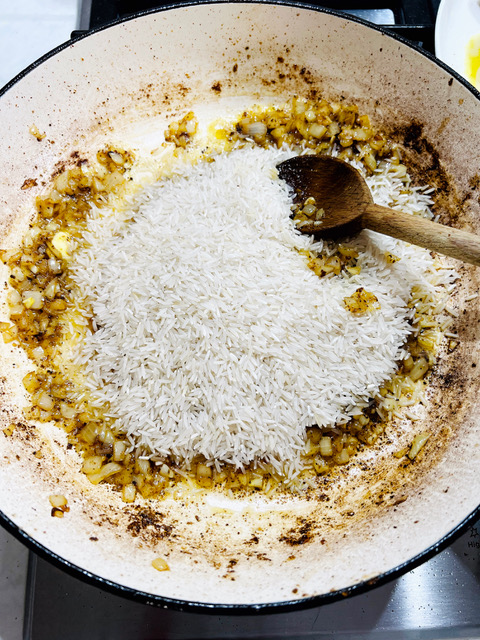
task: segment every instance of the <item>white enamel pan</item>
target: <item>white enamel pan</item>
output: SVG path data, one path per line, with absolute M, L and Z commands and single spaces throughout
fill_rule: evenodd
M 93 486 L 80 471 L 81 462 L 57 427 L 25 425 L 9 436 L 0 431 L 0 507 L 2 524 L 33 549 L 73 574 L 120 594 L 146 602 L 188 610 L 227 612 L 275 611 L 317 605 L 371 588 L 411 569 L 447 545 L 480 511 L 480 306 L 472 297 L 479 289 L 480 269 L 456 264 L 461 278 L 452 304 L 460 345 L 451 353 L 442 353 L 432 377 L 422 429 L 433 434 L 414 463 L 391 455 L 409 436 L 405 423 L 392 426 L 380 444 L 307 495 L 268 499 L 262 496 L 232 500 L 215 491 L 174 499 L 126 504 L 107 486 Z M 43 190 L 59 163 L 67 163 L 74 153 L 87 158 L 108 141 L 143 154 L 162 141 L 164 123 L 190 109 L 202 114 L 250 106 L 256 99 L 287 99 L 295 94 L 351 99 L 382 128 L 404 144 L 406 160 L 416 181 L 437 187 L 435 211 L 443 222 L 480 233 L 480 103 L 478 93 L 446 66 L 411 45 L 373 26 L 329 12 L 292 4 L 251 2 L 243 3 L 198 3 L 146 13 L 92 32 L 62 46 L 26 70 L 0 91 L 0 227 L 3 247 L 17 243 L 27 227 L 34 197 Z M 24 396 L 21 381 L 26 359 L 11 345 L 0 345 L 1 428 L 20 419 Z M 71 510 L 62 518 L 51 517 L 50 494 L 65 494 Z M 171 570 L 158 572 L 150 564 L 155 557 L 165 557 Z M 33 125 L 47 136 L 39 142 L 29 131 Z M 34 178 L 38 186 L 22 190 L 25 180 Z

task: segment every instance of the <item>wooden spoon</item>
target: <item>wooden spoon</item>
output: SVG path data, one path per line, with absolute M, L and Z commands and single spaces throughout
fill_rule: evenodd
M 316 205 L 325 212 L 318 221 L 306 222 L 299 226 L 300 231 L 330 238 L 353 235 L 364 228 L 373 230 L 469 263 L 480 265 L 480 236 L 433 222 L 418 216 L 414 216 L 375 204 L 369 188 L 360 172 L 350 165 L 338 159 L 327 156 L 306 155 L 292 158 L 279 164 L 278 169 L 280 178 L 286 181 L 296 192 L 295 201 L 301 203 L 310 197 L 315 198 Z

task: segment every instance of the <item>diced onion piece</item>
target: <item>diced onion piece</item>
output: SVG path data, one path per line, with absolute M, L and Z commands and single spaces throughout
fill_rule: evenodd
M 109 462 L 102 467 L 97 473 L 93 473 L 88 476 L 89 479 L 92 484 L 99 484 L 103 480 L 110 476 L 115 474 L 122 470 L 123 467 L 119 464 L 115 462 Z
M 163 463 L 159 471 L 159 472 L 163 477 L 168 478 L 170 473 L 170 468 L 164 463 Z
M 89 444 L 93 444 L 97 437 L 98 426 L 97 423 L 90 422 L 81 430 L 79 434 L 82 439 Z
M 426 432 L 423 432 L 416 435 L 412 443 L 411 449 L 408 453 L 408 457 L 413 461 L 417 455 L 422 448 L 425 444 L 430 436 L 430 433 Z
M 70 246 L 70 236 L 67 232 L 59 231 L 53 237 L 51 242 L 56 256 L 59 258 L 67 258 L 69 254 Z
M 32 355 L 35 360 L 40 360 L 44 357 L 45 353 L 43 348 L 40 345 L 32 350 Z
M 425 373 L 428 371 L 428 364 L 425 358 L 421 357 L 415 363 L 410 371 L 409 376 L 414 382 L 424 377 Z
M 38 310 L 43 308 L 43 302 L 44 304 L 43 296 L 41 291 L 33 290 L 28 290 L 23 293 L 22 300 L 23 304 L 27 309 L 31 309 Z
M 337 455 L 335 460 L 337 464 L 345 464 L 349 462 L 350 458 L 348 451 L 345 448 Z
M 50 271 L 54 274 L 58 274 L 62 272 L 62 268 L 61 264 L 56 258 L 52 257 L 48 260 L 48 267 Z
M 102 443 L 107 444 L 112 444 L 115 442 L 115 438 L 113 432 L 106 426 L 102 426 L 97 432 L 98 438 Z
M 369 420 L 364 414 L 358 414 L 360 415 L 356 416 L 357 421 L 361 426 L 365 426 L 368 424 Z
M 146 476 L 147 475 L 149 474 L 150 470 L 150 464 L 149 460 L 143 459 L 137 459 L 136 464 L 138 468 L 139 472 Z
M 36 401 L 37 406 L 42 409 L 46 411 L 51 411 L 54 407 L 54 401 L 52 397 L 48 394 L 45 392 L 41 392 L 38 397 Z
M 35 370 L 26 374 L 23 378 L 23 384 L 25 388 L 28 393 L 33 393 L 39 388 L 41 383 L 38 379 Z
M 325 462 L 322 458 L 318 457 L 314 461 L 313 465 L 316 473 L 319 474 L 326 473 L 329 469 L 328 465 Z
M 198 477 L 204 478 L 208 478 L 212 477 L 212 468 L 207 466 L 200 463 L 199 463 L 196 470 L 197 476 Z
M 352 275 L 356 275 L 360 274 L 361 271 L 361 267 L 357 265 L 358 266 L 352 267 L 346 267 L 346 270 Z
M 7 296 L 8 304 L 12 306 L 16 305 L 22 301 L 22 298 L 18 291 L 14 289 L 10 289 L 8 292 Z
M 16 427 L 17 426 L 13 423 L 10 424 L 10 425 L 2 429 L 3 433 L 8 437 L 12 435 Z
M 54 299 L 50 304 L 50 311 L 52 312 L 56 312 L 65 310 L 67 306 L 65 300 L 59 299 Z
M 65 420 L 70 420 L 74 418 L 76 414 L 76 412 L 75 408 L 64 402 L 60 402 L 60 412 L 63 418 L 67 419 Z
M 59 285 L 58 280 L 54 279 L 47 285 L 45 289 L 44 294 L 48 299 L 53 299 L 58 291 L 59 289 Z
M 158 557 L 153 560 L 152 563 L 153 568 L 154 568 L 158 571 L 169 571 L 170 569 L 166 561 L 162 558 Z
M 310 135 L 318 139 L 320 139 L 324 136 L 327 131 L 327 128 L 323 125 L 318 124 L 316 123 L 312 123 L 309 127 L 308 131 Z
M 17 338 L 18 334 L 18 330 L 16 326 L 12 325 L 5 329 L 2 329 L 2 337 L 5 344 L 9 343 L 13 341 Z
M 39 141 L 43 140 L 46 136 L 46 133 L 42 132 L 40 132 L 36 125 L 32 124 L 29 128 L 29 133 L 33 136 Z
M 123 501 L 129 503 L 134 502 L 136 495 L 136 486 L 133 484 L 128 484 L 123 486 L 122 491 L 122 497 Z
M 330 437 L 326 436 L 321 438 L 319 443 L 320 451 L 321 455 L 324 457 L 328 457 L 332 455 L 333 455 L 332 441 Z
M 259 476 L 253 476 L 249 483 L 249 486 L 256 489 L 261 489 L 263 485 L 263 477 Z
M 125 456 L 126 445 L 125 442 L 121 441 L 115 441 L 113 444 L 113 459 L 115 462 L 119 462 L 123 460 Z
M 61 508 L 66 506 L 67 504 L 67 500 L 64 495 L 58 494 L 54 494 L 49 496 L 49 500 L 52 507 Z
M 116 151 L 109 151 L 108 154 L 112 161 L 116 164 L 120 166 L 124 165 L 125 164 L 125 160 L 121 154 Z
M 103 457 L 98 455 L 95 455 L 85 458 L 82 468 L 82 471 L 87 474 L 97 473 L 101 468 L 103 464 Z
M 246 127 L 246 131 L 247 135 L 254 136 L 265 136 L 267 132 L 267 127 L 265 123 L 261 122 L 250 122 Z
M 14 266 L 11 271 L 12 278 L 17 282 L 22 282 L 25 280 L 25 276 L 23 272 L 20 267 L 16 266 Z

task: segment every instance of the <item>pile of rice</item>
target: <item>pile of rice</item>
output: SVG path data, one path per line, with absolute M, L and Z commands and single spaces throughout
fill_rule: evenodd
M 301 469 L 307 426 L 333 428 L 345 423 L 369 404 L 406 354 L 404 343 L 410 332 L 413 312 L 407 305 L 413 285 L 428 289 L 433 260 L 427 251 L 366 231 L 347 244 L 359 250 L 360 274 L 318 278 L 308 267 L 303 249 L 314 253 L 327 248 L 295 230 L 290 218 L 292 201 L 288 186 L 277 178 L 276 164 L 293 154 L 285 151 L 247 146 L 194 165 L 180 164 L 171 176 L 142 190 L 127 212 L 93 215 L 72 263 L 70 275 L 81 293 L 77 308 L 91 309 L 94 329 L 82 339 L 76 361 L 85 369 L 85 379 L 93 404 L 107 409 L 116 429 L 127 434 L 133 448 L 156 461 L 169 456 L 187 466 L 199 454 L 218 468 L 225 462 L 241 469 L 253 462 L 265 461 L 285 477 L 294 477 Z M 426 214 L 429 198 L 413 190 L 406 196 L 403 183 L 391 167 L 369 178 L 378 204 L 396 203 L 413 213 Z M 344 299 L 361 287 L 377 296 L 381 308 L 356 316 L 346 309 Z M 385 251 L 400 258 L 392 265 L 385 259 Z

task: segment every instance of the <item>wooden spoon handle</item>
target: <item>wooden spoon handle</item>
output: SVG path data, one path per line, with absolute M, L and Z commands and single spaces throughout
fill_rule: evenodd
M 382 233 L 454 258 L 480 266 L 480 236 L 464 231 L 442 225 L 417 216 L 414 216 L 377 205 L 373 204 L 367 207 L 362 217 L 362 227 Z

